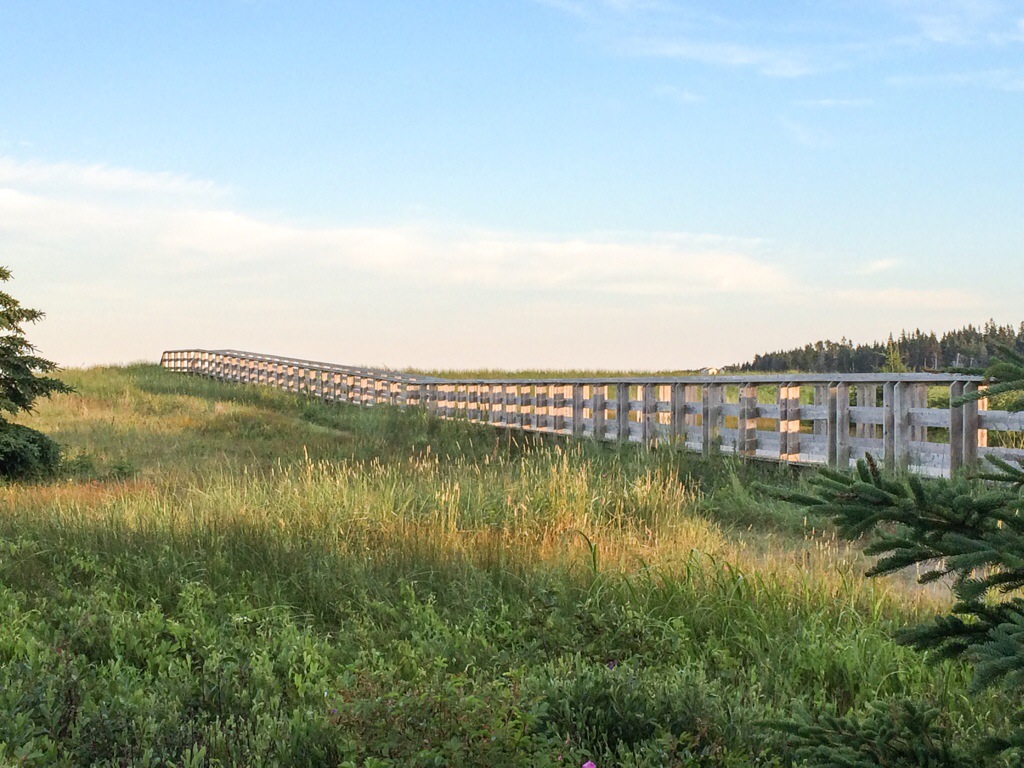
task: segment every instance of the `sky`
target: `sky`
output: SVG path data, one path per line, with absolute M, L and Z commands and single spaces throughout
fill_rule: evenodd
M 26 332 L 42 354 L 65 367 L 157 359 L 165 348 L 232 348 L 343 363 L 403 367 L 675 370 L 742 362 L 756 354 L 826 338 L 871 342 L 901 329 L 946 330 L 987 320 L 1018 324 L 1024 314 L 1024 3 L 999 0 L 818 0 L 814 2 L 675 2 L 671 0 L 79 0 L 0 0 L 0 262 L 15 274 L 5 290 L 47 317 Z

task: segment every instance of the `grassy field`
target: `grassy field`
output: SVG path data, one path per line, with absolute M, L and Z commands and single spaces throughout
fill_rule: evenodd
M 529 442 L 473 425 L 433 421 L 420 412 L 328 406 L 268 390 L 190 379 L 144 365 L 65 373 L 78 394 L 46 401 L 28 421 L 66 446 L 66 473 L 56 482 L 0 488 L 0 765 L 539 766 L 792 766 L 786 736 L 770 724 L 802 713 L 857 713 L 875 702 L 931 701 L 963 739 L 978 738 L 1007 717 L 996 695 L 967 695 L 968 672 L 957 664 L 930 665 L 889 638 L 897 628 L 940 609 L 947 597 L 940 589 L 924 593 L 908 580 L 865 581 L 863 558 L 816 522 L 748 490 L 753 479 L 792 483 L 787 471 L 627 447 Z

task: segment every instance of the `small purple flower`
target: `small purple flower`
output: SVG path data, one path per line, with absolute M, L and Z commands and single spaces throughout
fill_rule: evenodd
M 592 761 L 588 761 L 581 766 L 581 768 L 597 768 L 596 764 Z

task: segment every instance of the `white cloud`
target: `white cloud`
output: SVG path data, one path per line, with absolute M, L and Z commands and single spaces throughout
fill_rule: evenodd
M 206 194 L 217 185 L 174 174 L 152 174 L 126 169 L 65 164 L 18 163 L 6 159 L 0 165 L 0 247 L 13 258 L 38 259 L 40 253 L 55 263 L 92 264 L 88 279 L 110 284 L 137 272 L 184 278 L 215 274 L 220 282 L 241 278 L 251 271 L 266 270 L 282 276 L 341 269 L 407 284 L 463 286 L 522 291 L 539 296 L 570 291 L 580 295 L 627 296 L 695 296 L 783 289 L 787 281 L 779 268 L 761 261 L 762 244 L 755 240 L 672 233 L 639 236 L 628 233 L 593 233 L 577 237 L 526 236 L 500 232 L 419 227 L 311 227 L 247 214 L 213 203 Z M 166 205 L 160 193 L 177 192 L 187 204 Z M 95 193 L 114 189 L 126 193 L 120 198 Z M 69 271 L 79 281 L 87 270 Z M 153 199 L 137 193 L 155 191 Z
M 819 68 L 798 51 L 780 50 L 727 42 L 710 42 L 680 39 L 651 38 L 636 38 L 624 44 L 624 50 L 633 55 L 640 56 L 683 59 L 705 64 L 736 68 L 752 67 L 769 76 L 789 78 L 810 74 Z
M 668 85 L 656 87 L 653 92 L 657 96 L 671 102 L 682 105 L 690 105 L 702 101 L 701 97 L 688 90 L 682 89 L 676 86 Z
M 673 233 L 637 236 L 626 233 L 593 234 L 574 238 L 533 237 L 497 232 L 436 230 L 410 227 L 378 228 L 304 227 L 219 208 L 124 207 L 114 203 L 56 198 L 0 188 L 0 242 L 14 252 L 31 244 L 76 259 L 104 253 L 113 266 L 150 261 L 164 274 L 195 274 L 221 267 L 253 269 L 260 265 L 285 265 L 291 270 L 342 268 L 399 281 L 525 290 L 541 294 L 568 290 L 609 295 L 699 295 L 783 289 L 786 281 L 780 269 L 757 259 L 761 247 L 758 241 Z
M 951 72 L 928 75 L 905 75 L 891 77 L 888 81 L 891 85 L 915 87 L 944 86 L 977 87 L 992 90 L 1011 92 L 1024 92 L 1024 69 L 1011 69 L 1005 68 L 962 72 Z
M 915 27 L 915 42 L 944 46 L 968 46 L 991 45 L 1000 46 L 1024 41 L 1024 19 L 1020 15 L 1020 4 L 1003 0 L 886 0 L 896 17 Z
M 878 308 L 871 317 L 906 317 L 922 310 L 945 317 L 983 304 L 964 291 L 886 288 L 876 276 L 895 265 L 883 257 L 863 265 L 860 284 L 838 290 L 827 286 L 836 275 L 821 274 L 822 283 L 808 282 L 773 259 L 775 244 L 757 239 L 686 233 L 587 232 L 573 236 L 533 235 L 481 229 L 421 226 L 361 227 L 309 226 L 238 211 L 207 195 L 207 184 L 178 175 L 112 171 L 110 179 L 126 179 L 123 195 L 109 195 L 85 183 L 34 190 L 40 179 L 83 178 L 63 163 L 51 170 L 39 162 L 0 183 L 0 251 L 17 278 L 16 296 L 51 313 L 34 339 L 48 355 L 66 364 L 151 358 L 166 346 L 232 346 L 351 362 L 386 359 L 397 365 L 461 365 L 673 367 L 741 356 L 738 344 L 749 345 L 752 326 L 765 349 L 788 327 L 789 309 L 798 304 L 809 318 L 849 310 L 848 336 L 857 331 L 858 307 Z M 162 194 L 168 179 L 189 179 L 170 204 Z M 150 196 L 137 190 L 161 190 Z
M 607 9 L 620 14 L 634 14 L 652 10 L 668 10 L 672 8 L 671 3 L 660 0 L 533 0 L 534 2 L 566 12 L 577 16 L 581 16 Z
M 586 3 L 576 0 L 533 0 L 533 2 L 575 15 L 580 16 L 584 15 L 587 11 L 587 7 Z
M 12 186 L 27 189 L 67 192 L 74 190 L 102 193 L 117 193 L 203 197 L 223 195 L 227 190 L 211 181 L 196 179 L 186 175 L 161 172 L 154 173 L 99 164 L 47 163 L 35 161 L 20 161 L 10 157 L 0 157 L 0 186 Z
M 828 108 L 859 108 L 871 106 L 875 103 L 872 99 L 864 98 L 821 98 L 819 99 L 809 99 L 796 101 L 795 104 L 802 106 Z

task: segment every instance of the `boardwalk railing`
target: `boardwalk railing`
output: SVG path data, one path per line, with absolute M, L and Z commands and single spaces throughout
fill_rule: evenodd
M 826 464 L 843 467 L 869 452 L 891 468 L 946 476 L 990 454 L 1024 459 L 1024 414 L 988 409 L 987 399 L 959 406 L 949 404 L 958 396 L 979 391 L 980 378 L 955 374 L 803 374 L 581 379 L 489 379 L 455 380 L 237 351 L 189 349 L 164 352 L 160 363 L 169 370 L 234 382 L 267 385 L 327 401 L 369 406 L 380 404 L 423 407 L 437 416 L 527 431 L 601 440 L 673 446 L 709 454 L 720 453 L 799 464 Z

